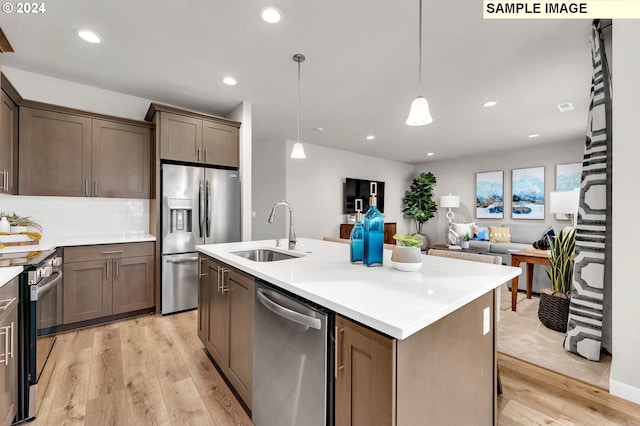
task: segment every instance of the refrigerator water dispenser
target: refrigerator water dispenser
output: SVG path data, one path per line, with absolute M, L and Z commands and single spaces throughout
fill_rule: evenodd
M 170 215 L 170 233 L 181 232 L 192 232 L 192 223 L 193 201 L 190 199 L 184 199 L 170 198 L 168 204 Z

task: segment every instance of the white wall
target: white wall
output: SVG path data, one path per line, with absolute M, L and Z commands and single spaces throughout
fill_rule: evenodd
M 250 103 L 243 102 L 226 117 L 241 122 L 239 134 L 240 150 L 240 163 L 241 195 L 241 240 L 246 241 L 252 239 L 252 226 L 251 213 L 252 191 L 252 108 Z
M 58 105 L 98 113 L 139 120 L 143 120 L 151 102 L 150 100 L 124 94 L 55 78 L 8 67 L 3 67 L 2 71 L 20 94 L 25 99 Z
M 287 155 L 292 151 L 293 141 L 286 141 L 286 198 L 295 209 L 295 230 L 298 237 L 321 238 L 328 236 L 339 237 L 339 224 L 344 223 L 343 204 L 343 185 L 346 177 L 381 181 L 385 181 L 385 222 L 397 222 L 397 231 L 402 233 L 415 232 L 409 221 L 402 217 L 402 198 L 414 175 L 412 165 L 343 151 L 311 144 L 303 143 L 307 159 L 292 159 Z
M 557 221 L 554 214 L 549 212 L 549 202 L 545 206 L 545 220 L 512 220 L 509 207 L 511 194 L 511 169 L 545 166 L 545 191 L 548 201 L 548 193 L 555 190 L 556 164 L 582 162 L 584 143 L 584 139 L 570 142 L 525 148 L 456 159 L 454 160 L 429 162 L 416 165 L 415 172 L 430 171 L 436 176 L 437 182 L 434 193 L 436 202 L 439 203 L 441 195 L 451 194 L 460 196 L 460 208 L 452 209 L 455 214 L 453 222 L 502 223 L 544 223 L 559 229 L 569 224 L 569 221 Z M 475 192 L 476 172 L 504 171 L 504 190 L 505 210 L 503 219 L 476 219 L 475 208 Z M 447 220 L 445 216 L 446 209 L 439 208 L 436 216 L 427 223 L 424 228 L 432 243 L 446 243 Z
M 274 223 L 270 224 L 267 222 L 271 209 L 275 202 L 286 199 L 286 166 L 285 161 L 286 157 L 284 140 L 267 140 L 256 137 L 253 142 L 252 150 L 253 156 L 253 173 L 252 180 L 253 184 L 252 197 L 253 220 L 252 225 L 252 239 L 257 240 L 281 238 L 286 234 L 286 222 L 284 213 L 277 214 Z
M 640 27 L 636 21 L 628 20 L 615 20 L 613 27 L 613 53 L 612 57 L 613 97 L 613 213 L 612 298 L 612 333 L 613 355 L 610 386 L 610 393 L 640 403 L 640 312 L 638 305 L 640 301 L 640 288 L 636 263 L 640 257 L 640 247 L 636 238 L 629 238 L 629 223 L 634 221 L 640 209 L 640 199 L 637 195 L 638 169 L 637 161 L 638 139 L 637 121 L 640 114 L 640 83 L 637 78 L 640 73 L 640 59 L 637 52 L 637 47 L 640 43 Z

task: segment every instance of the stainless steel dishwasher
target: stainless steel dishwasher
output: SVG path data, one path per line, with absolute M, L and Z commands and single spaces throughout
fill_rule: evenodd
M 333 315 L 325 309 L 295 296 L 277 290 L 260 280 L 256 280 L 255 296 L 254 335 L 254 357 L 252 411 L 252 420 L 256 426 L 318 426 L 333 425 L 333 374 L 329 374 L 332 370 L 333 357 L 332 353 L 333 341 Z

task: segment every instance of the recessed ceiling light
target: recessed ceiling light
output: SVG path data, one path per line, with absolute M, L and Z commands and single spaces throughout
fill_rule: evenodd
M 540 136 L 539 134 L 531 134 L 527 137 L 532 138 L 536 138 Z
M 566 112 L 571 111 L 575 109 L 574 105 L 570 102 L 566 102 L 558 105 L 557 106 L 560 112 Z
M 281 22 L 283 16 L 282 12 L 278 9 L 272 6 L 267 6 L 260 9 L 260 17 L 266 22 L 271 24 L 275 24 Z
M 492 107 L 496 105 L 497 105 L 498 102 L 493 100 L 485 102 L 481 105 L 484 107 Z
M 235 78 L 228 76 L 222 79 L 223 83 L 230 86 L 233 86 L 237 84 L 237 82 Z
M 373 135 L 370 135 L 366 136 L 366 139 L 369 140 L 374 140 L 375 138 L 375 136 Z
M 102 42 L 102 40 L 100 36 L 94 32 L 87 30 L 78 29 L 75 31 L 78 36 L 84 40 L 91 43 L 97 44 Z
M 432 152 L 430 152 L 425 155 L 429 156 L 433 156 L 435 154 Z

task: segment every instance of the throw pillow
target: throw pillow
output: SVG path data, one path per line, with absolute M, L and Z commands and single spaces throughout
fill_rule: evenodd
M 466 234 L 469 234 L 469 236 L 473 236 L 474 233 L 471 227 L 475 227 L 475 223 L 451 223 L 451 233 L 454 237 L 458 238 Z
M 484 241 L 488 241 L 489 239 L 489 229 L 486 227 L 478 226 L 477 225 L 476 230 L 474 237 L 475 240 Z
M 506 243 L 511 243 L 510 236 L 510 227 L 497 227 L 489 226 L 489 242 L 499 243 L 501 242 Z

